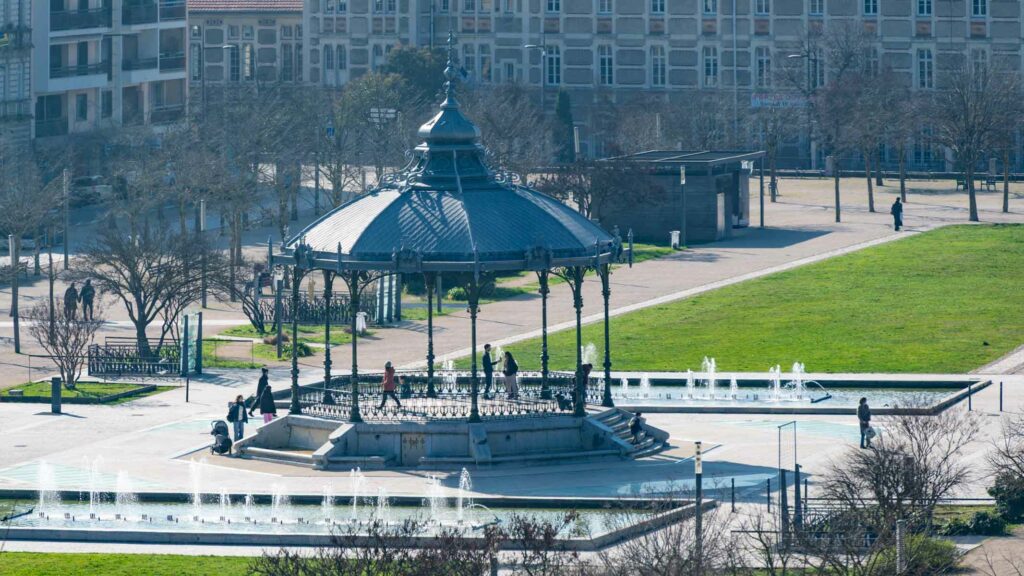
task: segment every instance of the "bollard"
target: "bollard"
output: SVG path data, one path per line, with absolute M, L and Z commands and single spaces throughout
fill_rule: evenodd
M 767 511 L 771 513 L 771 483 L 770 478 L 766 480 L 766 489 L 767 507 Z
M 968 411 L 972 411 L 972 401 L 973 393 L 972 384 L 968 384 Z
M 795 530 L 799 530 L 802 525 L 802 505 L 800 489 L 801 476 L 800 473 L 800 465 L 795 463 L 794 478 L 794 526 Z
M 787 544 L 789 535 L 789 516 L 787 480 L 787 472 L 784 468 L 779 470 L 780 490 L 780 512 L 781 540 L 784 547 Z
M 804 481 L 804 491 L 803 493 L 804 503 L 803 507 L 806 512 L 809 496 L 808 479 L 806 476 L 803 481 Z
M 62 382 L 61 378 L 56 376 L 51 378 L 51 413 L 56 414 L 61 414 L 62 394 Z
M 1004 382 L 1000 381 L 999 388 L 999 412 L 1003 412 L 1003 383 Z
M 735 482 L 734 476 L 731 480 L 731 511 L 734 512 L 736 511 Z
M 901 519 L 896 521 L 896 574 L 899 575 L 905 573 L 907 566 L 907 562 L 905 546 L 905 520 Z

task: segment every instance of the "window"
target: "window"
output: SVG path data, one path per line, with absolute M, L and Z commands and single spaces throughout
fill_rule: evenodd
M 703 85 L 706 87 L 715 87 L 718 83 L 718 69 L 719 65 L 717 48 L 712 46 L 707 46 L 703 48 L 703 76 L 704 80 Z
M 323 34 L 328 35 L 333 34 L 334 30 L 334 18 L 327 17 L 323 19 Z
M 86 121 L 88 118 L 88 96 L 85 94 L 78 94 L 75 99 L 76 105 L 76 121 Z
M 981 72 L 987 70 L 988 57 L 988 53 L 985 49 L 979 48 L 971 49 L 971 63 L 972 67 L 975 72 Z
M 612 85 L 614 82 L 614 67 L 612 46 L 607 45 L 598 45 L 598 52 L 599 82 L 602 85 Z
M 869 76 L 877 76 L 879 73 L 879 58 L 877 49 L 873 47 L 866 49 L 865 56 L 865 74 Z
M 665 48 L 659 45 L 655 45 L 650 48 L 651 58 L 651 82 L 652 86 L 665 86 L 666 82 L 666 59 Z
M 254 31 L 253 26 L 249 25 L 242 25 L 242 39 L 249 40 L 253 39 L 254 35 Z
M 202 79 L 203 62 L 202 61 L 202 49 L 200 44 L 196 43 L 192 43 L 190 46 L 190 79 L 193 81 L 198 81 Z
M 463 11 L 471 13 L 476 11 L 476 0 L 463 0 Z
M 810 73 L 809 75 L 811 79 L 811 90 L 816 89 L 825 85 L 825 63 L 822 51 L 820 49 L 815 51 L 808 61 L 808 65 Z
M 665 13 L 665 0 L 651 0 L 651 13 L 660 15 Z
M 972 0 L 972 17 L 983 17 L 987 16 L 987 0 Z
M 336 48 L 337 62 L 337 66 L 338 70 L 347 70 L 347 56 L 346 47 L 343 45 L 338 45 Z
M 471 78 L 475 77 L 476 73 L 476 47 L 472 44 L 464 44 L 463 48 L 462 65 L 461 72 L 464 77 Z
M 919 49 L 917 52 L 917 69 L 918 73 L 917 84 L 918 88 L 929 89 L 934 87 L 934 67 L 932 51 L 929 49 Z
M 613 11 L 613 0 L 598 0 L 598 5 L 597 10 L 598 14 L 611 14 Z
M 192 25 L 190 34 L 192 39 L 202 39 L 202 32 L 201 27 L 197 25 Z
M 560 12 L 561 4 L 560 0 L 546 0 L 546 11 L 550 13 L 556 13 Z
M 515 63 L 513 62 L 504 62 L 504 81 L 508 83 L 514 82 L 516 78 Z
M 374 0 L 374 12 L 377 13 L 390 14 L 395 12 L 396 4 L 395 0 Z
M 347 12 L 347 0 L 337 0 L 337 14 L 343 14 Z
M 256 61 L 254 48 L 252 44 L 245 44 L 243 47 L 243 57 L 242 61 L 244 74 L 244 80 L 251 81 L 256 78 Z
M 874 16 L 878 14 L 878 0 L 863 0 L 863 12 L 865 16 Z
M 514 13 L 515 9 L 515 0 L 504 0 L 504 12 L 508 14 Z
M 325 74 L 329 70 L 333 70 L 334 66 L 334 49 L 329 45 L 325 45 L 323 48 L 323 58 Z
M 448 0 L 441 0 L 440 5 L 440 11 L 444 13 L 445 13 L 449 12 L 450 8 L 450 1 Z
M 321 8 L 320 0 L 309 0 L 310 13 L 316 13 L 320 12 Z
M 293 30 L 291 26 L 281 26 L 281 37 L 284 39 L 291 39 Z
M 101 114 L 102 118 L 108 118 L 112 117 L 112 92 L 109 90 L 105 90 L 101 92 Z
M 932 0 L 917 0 L 917 16 L 931 16 L 933 12 L 933 5 Z
M 378 69 L 384 62 L 383 48 L 379 45 L 374 45 L 372 48 L 372 52 L 371 69 L 374 70 Z
M 770 14 L 770 0 L 756 0 L 755 5 L 755 13 L 758 15 L 766 15 Z
M 236 25 L 228 25 L 228 39 L 239 39 L 239 27 Z
M 492 66 L 491 47 L 488 45 L 480 45 L 479 49 L 480 63 L 480 80 L 484 82 L 492 82 Z
M 772 86 L 772 62 L 770 48 L 761 46 L 756 48 L 755 53 L 755 60 L 756 86 L 760 88 L 766 88 Z
M 825 0 L 809 0 L 809 4 L 808 9 L 810 15 L 815 16 L 822 16 L 824 13 L 824 4 Z
M 703 15 L 717 15 L 717 0 L 703 0 Z
M 296 39 L 301 39 L 303 35 L 303 27 L 300 23 L 295 26 L 295 35 Z
M 297 44 L 295 47 L 295 57 L 296 61 L 295 68 L 295 80 L 302 83 L 304 74 L 303 67 L 303 53 L 301 44 Z
M 561 83 L 561 55 L 559 46 L 546 46 L 545 65 L 546 69 L 545 71 L 547 84 L 558 85 Z
M 282 52 L 281 77 L 281 80 L 285 82 L 289 82 L 293 81 L 293 59 L 292 50 L 293 48 L 291 44 L 282 44 L 281 48 Z
M 320 64 L 320 48 L 311 48 L 310 51 L 310 63 L 315 66 Z
M 326 13 L 331 14 L 333 14 L 335 8 L 334 3 L 329 0 L 328 1 L 326 5 Z
M 935 159 L 934 156 L 933 129 L 929 126 L 923 126 L 914 140 L 913 151 L 913 159 L 915 164 L 920 167 L 929 167 Z
M 320 31 L 319 23 L 319 19 L 315 17 L 311 17 L 310 22 L 311 34 L 318 35 Z
M 229 54 L 229 80 L 233 82 L 238 82 L 240 78 L 240 68 L 239 51 L 237 46 L 233 46 L 228 50 Z

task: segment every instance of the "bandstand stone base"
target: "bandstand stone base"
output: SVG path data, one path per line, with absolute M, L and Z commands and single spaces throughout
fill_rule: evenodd
M 398 467 L 442 470 L 478 465 L 529 465 L 554 464 L 599 459 L 626 459 L 635 454 L 636 450 L 609 421 L 623 421 L 627 413 L 612 409 L 582 418 L 555 414 L 503 420 L 488 420 L 472 424 L 461 421 L 388 422 L 345 423 L 316 417 L 288 415 L 271 422 L 237 443 L 236 448 L 241 456 L 311 467 L 315 469 L 345 470 L 357 467 L 368 469 Z M 662 434 L 652 428 L 649 433 L 656 437 Z

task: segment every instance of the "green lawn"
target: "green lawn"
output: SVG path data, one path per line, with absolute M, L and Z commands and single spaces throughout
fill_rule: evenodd
M 63 388 L 61 398 L 96 397 L 117 394 L 140 388 L 143 384 L 131 383 L 113 383 L 79 382 L 73 390 Z M 8 395 L 11 389 L 19 389 L 24 391 L 24 396 L 43 397 L 49 398 L 51 394 L 51 384 L 47 382 L 34 382 L 14 386 L 0 392 L 0 395 Z M 129 397 L 113 402 L 119 403 L 133 400 L 150 395 L 160 393 L 176 387 L 173 386 L 157 386 L 156 390 L 147 393 Z
M 250 557 L 225 557 L 135 554 L 81 554 L 0 552 L 0 574 L 7 576 L 180 576 L 243 576 L 249 574 Z
M 611 324 L 614 369 L 652 371 L 698 369 L 704 356 L 716 357 L 720 371 L 763 371 L 777 363 L 787 366 L 801 360 L 810 371 L 842 372 L 965 372 L 993 361 L 1024 342 L 1024 225 L 988 225 L 949 227 L 727 287 L 712 292 L 614 318 Z M 552 369 L 572 369 L 575 359 L 575 334 L 569 329 L 549 336 Z M 538 369 L 540 344 L 538 339 L 510 346 L 523 368 Z M 584 326 L 583 343 L 592 342 L 602 351 L 602 324 Z M 585 315 L 599 311 L 598 303 L 587 303 Z
M 320 325 L 307 325 L 299 324 L 298 329 L 300 342 L 324 343 L 324 327 Z M 258 339 L 275 334 L 270 325 L 266 334 L 260 334 L 250 325 L 236 326 L 220 332 L 221 335 Z M 350 343 L 351 339 L 347 326 L 332 326 L 331 333 L 331 344 L 341 344 Z M 284 331 L 290 338 L 291 332 L 291 326 L 286 324 Z

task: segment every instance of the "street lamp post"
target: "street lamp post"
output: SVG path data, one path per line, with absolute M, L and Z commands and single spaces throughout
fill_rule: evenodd
M 546 80 L 546 65 L 547 50 L 542 36 L 542 44 L 538 45 L 534 44 L 527 44 L 522 47 L 529 50 L 535 49 L 540 51 L 541 57 L 540 70 L 541 82 L 540 99 L 539 97 L 541 111 L 543 112 L 545 108 Z
M 813 89 L 812 84 L 812 64 L 817 68 L 818 58 L 814 56 L 809 48 L 806 52 L 790 54 L 786 56 L 789 59 L 802 59 L 807 61 L 806 66 L 806 74 L 805 97 L 807 101 L 804 106 L 807 111 L 808 137 L 809 135 L 808 148 L 809 163 L 813 167 L 814 162 L 813 145 L 810 137 L 811 133 L 811 113 L 809 105 Z M 773 179 L 772 184 L 772 198 L 774 202 L 775 192 Z

